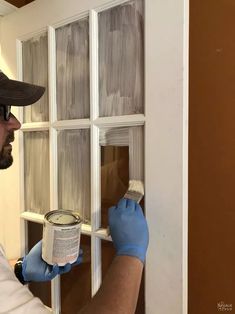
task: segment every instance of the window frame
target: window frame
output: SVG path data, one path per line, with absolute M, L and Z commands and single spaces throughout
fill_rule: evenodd
M 37 131 L 49 131 L 50 186 L 50 210 L 58 209 L 58 189 L 57 185 L 58 179 L 57 169 L 58 164 L 57 155 L 57 131 L 69 129 L 90 129 L 90 136 L 91 176 L 90 180 L 91 184 L 91 225 L 82 224 L 82 233 L 91 237 L 91 270 L 92 296 L 94 296 L 100 287 L 102 279 L 101 250 L 101 240 L 111 241 L 108 229 L 100 228 L 101 216 L 101 205 L 100 156 L 100 144 L 99 131 L 100 129 L 142 126 L 144 127 L 145 123 L 145 115 L 141 114 L 107 117 L 99 117 L 99 84 L 98 43 L 98 13 L 127 2 L 129 0 L 113 1 L 108 4 L 100 6 L 91 10 L 83 12 L 72 17 L 47 26 L 35 32 L 30 33 L 20 37 L 16 40 L 17 48 L 17 65 L 18 79 L 22 80 L 23 76 L 22 55 L 22 42 L 28 40 L 41 34 L 47 31 L 48 39 L 48 89 L 49 122 L 39 122 L 23 123 L 19 133 L 19 144 L 23 146 L 23 136 L 24 132 Z M 89 16 L 89 33 L 90 77 L 90 119 L 78 119 L 57 121 L 56 112 L 56 50 L 55 33 L 56 29 L 86 17 Z M 27 232 L 27 221 L 39 223 L 43 223 L 43 215 L 25 211 L 24 188 L 24 153 L 22 149 L 20 151 L 20 186 L 21 199 L 20 203 L 21 231 L 21 252 L 23 256 L 28 251 L 27 244 L 28 235 Z M 61 306 L 60 291 L 60 277 L 58 276 L 51 282 L 51 298 L 52 310 L 54 314 L 60 313 Z M 19 109 L 19 119 L 23 122 L 23 108 Z

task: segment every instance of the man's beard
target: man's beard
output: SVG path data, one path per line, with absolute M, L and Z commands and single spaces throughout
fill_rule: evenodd
M 7 137 L 1 151 L 0 152 L 0 169 L 6 169 L 11 166 L 13 162 L 13 158 L 11 154 L 12 148 L 8 146 L 7 145 L 14 140 L 14 134 L 12 131 Z

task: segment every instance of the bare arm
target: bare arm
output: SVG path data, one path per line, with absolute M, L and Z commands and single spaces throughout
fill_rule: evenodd
M 143 268 L 143 264 L 140 260 L 135 257 L 127 256 L 116 256 L 111 265 L 105 277 L 101 287 L 90 303 L 83 309 L 78 314 L 131 314 L 135 312 Z
M 118 202 L 117 206 L 114 206 L 109 209 L 109 221 L 110 231 L 114 246 L 116 250 L 116 255 L 110 267 L 98 292 L 92 300 L 79 314 L 134 314 L 136 306 L 145 258 L 148 245 L 148 230 L 147 223 L 140 206 L 132 200 L 123 198 Z

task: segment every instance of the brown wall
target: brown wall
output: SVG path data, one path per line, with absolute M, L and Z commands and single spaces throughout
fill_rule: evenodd
M 189 102 L 190 106 L 189 151 L 189 314 L 209 314 L 218 313 L 217 304 L 221 301 L 228 304 L 233 304 L 233 310 L 229 313 L 235 313 L 235 0 L 190 0 L 190 97 Z

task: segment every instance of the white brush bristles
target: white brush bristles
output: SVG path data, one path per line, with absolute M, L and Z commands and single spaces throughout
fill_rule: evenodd
M 129 186 L 128 190 L 124 196 L 124 198 L 132 199 L 139 203 L 141 200 L 144 194 L 144 185 L 142 181 L 138 180 L 130 180 L 129 182 Z

